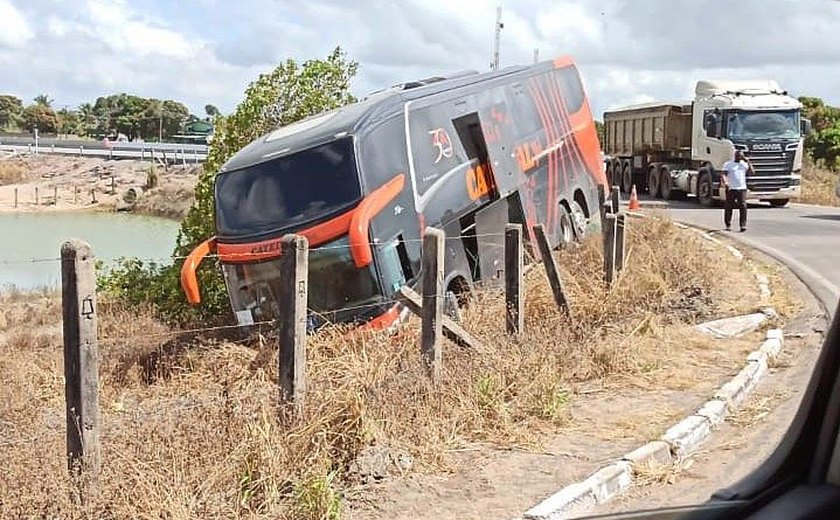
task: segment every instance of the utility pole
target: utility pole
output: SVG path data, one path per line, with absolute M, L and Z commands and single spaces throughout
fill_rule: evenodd
M 539 49 L 535 47 L 533 57 L 534 64 L 538 63 L 539 61 Z
M 497 14 L 495 28 L 494 50 L 493 61 L 491 65 L 491 70 L 499 70 L 499 55 L 501 30 L 503 29 L 504 25 L 502 22 L 502 9 L 501 5 L 499 5 L 496 12 Z
M 159 142 L 162 142 L 162 113 L 159 118 Z

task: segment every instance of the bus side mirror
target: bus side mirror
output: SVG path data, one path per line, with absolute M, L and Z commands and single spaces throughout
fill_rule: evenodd
M 812 129 L 811 121 L 810 120 L 806 118 L 802 118 L 800 121 L 800 127 L 801 133 L 803 137 L 808 135 L 811 133 Z

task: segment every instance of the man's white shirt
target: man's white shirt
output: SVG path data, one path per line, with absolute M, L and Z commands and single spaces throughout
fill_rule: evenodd
M 746 175 L 749 167 L 746 161 L 737 161 L 731 160 L 724 163 L 723 168 L 727 174 L 728 188 L 734 190 L 747 190 Z

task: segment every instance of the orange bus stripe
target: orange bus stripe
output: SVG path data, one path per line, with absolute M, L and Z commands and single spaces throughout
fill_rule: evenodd
M 356 267 L 361 268 L 368 266 L 373 261 L 373 256 L 369 236 L 370 221 L 404 189 L 405 174 L 400 173 L 382 186 L 369 194 L 359 205 L 356 209 L 349 224 L 349 238 L 350 248 Z
M 549 153 L 547 158 L 548 164 L 548 176 L 546 200 L 546 219 L 545 226 L 548 233 L 552 232 L 554 228 L 553 221 L 554 211 L 554 206 L 551 202 L 553 195 L 555 179 L 557 176 L 557 167 L 553 153 Z M 535 91 L 544 115 L 547 133 L 547 140 L 546 149 L 552 146 L 557 139 L 557 135 L 553 119 L 548 100 L 537 78 L 535 81 Z
M 280 243 L 282 236 L 271 239 L 248 243 L 217 243 L 217 248 L 219 256 L 222 261 L 233 263 L 244 263 L 260 261 L 280 256 Z M 344 234 L 348 231 L 355 209 L 344 213 L 334 218 L 304 230 L 297 231 L 295 234 L 305 237 L 313 248 L 330 241 Z

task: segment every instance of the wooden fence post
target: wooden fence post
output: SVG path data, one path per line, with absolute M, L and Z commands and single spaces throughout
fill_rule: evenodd
M 618 186 L 613 186 L 612 189 L 611 194 L 612 214 L 618 214 L 620 207 L 620 192 Z
M 547 239 L 543 224 L 539 224 L 533 227 L 534 234 L 540 253 L 542 260 L 556 304 L 561 311 L 570 314 L 570 308 L 560 278 L 558 268 Z
M 615 269 L 617 273 L 624 269 L 626 254 L 626 230 L 627 220 L 625 212 L 619 212 L 616 218 L 616 232 L 615 263 Z
M 605 222 L 603 228 L 604 271 L 604 279 L 608 287 L 610 288 L 615 278 L 615 260 L 616 238 L 617 216 L 614 214 L 608 214 L 605 218 Z
M 58 202 L 58 186 L 54 186 L 54 198 L 53 205 L 57 206 Z
M 445 238 L 445 233 L 441 230 L 429 227 L 425 231 L 423 240 L 422 263 L 421 270 L 423 274 L 422 281 L 421 336 L 421 352 L 432 380 L 439 381 L 441 372 L 442 354 L 442 331 L 443 289 Z
M 115 176 L 113 174 L 111 177 L 111 193 L 112 195 L 116 194 Z
M 63 244 L 61 249 L 62 303 L 66 413 L 66 451 L 69 469 L 73 475 L 82 476 L 83 482 L 95 484 L 100 470 L 100 453 L 99 436 L 100 422 L 98 396 L 99 391 L 98 368 L 96 285 L 94 269 L 95 261 L 89 244 L 76 239 L 71 239 Z
M 96 197 L 96 190 L 97 189 L 93 188 L 91 190 L 91 201 L 92 203 L 96 203 L 97 202 Z
M 16 186 L 14 189 L 14 208 L 17 208 L 18 206 L 18 189 Z
M 516 334 L 524 330 L 524 292 L 523 273 L 524 265 L 523 242 L 523 233 L 522 224 L 509 224 L 505 227 L 505 293 L 506 315 L 506 330 L 508 334 Z
M 38 206 L 39 204 L 39 189 L 36 185 L 35 190 L 35 205 Z
M 279 379 L 281 403 L 292 403 L 298 415 L 303 412 L 306 382 L 306 336 L 308 289 L 308 242 L 306 238 L 298 235 L 285 235 L 281 240 L 280 274 L 281 278 L 278 300 L 279 316 L 278 321 Z
M 602 224 L 604 220 L 604 216 L 606 213 L 605 209 L 606 197 L 605 188 L 603 184 L 599 183 L 597 185 L 597 190 L 599 209 Z

